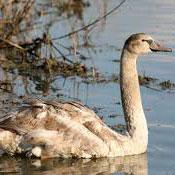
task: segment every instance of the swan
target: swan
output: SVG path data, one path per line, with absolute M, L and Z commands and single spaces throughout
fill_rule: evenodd
M 122 105 L 126 124 L 126 132 L 123 134 L 116 132 L 109 127 L 91 110 L 79 102 L 74 101 L 66 102 L 46 101 L 39 99 L 28 99 L 28 105 L 22 107 L 14 112 L 9 113 L 1 118 L 0 119 L 0 148 L 2 153 L 13 155 L 20 154 L 18 155 L 32 156 L 42 158 L 50 158 L 55 157 L 68 158 L 72 157 L 79 158 L 88 158 L 113 157 L 140 154 L 146 152 L 148 141 L 148 131 L 147 124 L 142 105 L 139 86 L 136 64 L 138 56 L 150 52 L 155 52 L 160 51 L 167 52 L 171 52 L 172 50 L 156 43 L 152 37 L 144 33 L 138 33 L 132 35 L 126 40 L 122 51 L 120 65 L 120 85 Z

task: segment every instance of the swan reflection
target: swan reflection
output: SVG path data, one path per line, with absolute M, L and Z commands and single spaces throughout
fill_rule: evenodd
M 31 175 L 57 175 L 55 174 L 64 175 L 84 175 L 111 174 L 139 175 L 146 175 L 148 174 L 147 159 L 147 154 L 140 154 L 142 155 L 129 156 L 113 158 L 104 158 L 91 160 L 89 159 L 69 159 L 65 160 L 55 159 L 48 159 L 44 160 L 36 159 L 24 159 L 9 157 L 4 157 L 4 156 L 0 158 L 0 173 L 30 174 Z

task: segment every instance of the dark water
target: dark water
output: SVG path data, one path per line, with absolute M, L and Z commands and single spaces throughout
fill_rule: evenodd
M 143 103 L 149 127 L 149 146 L 147 154 L 122 158 L 91 160 L 60 160 L 56 159 L 52 160 L 29 160 L 17 158 L 1 157 L 0 162 L 0 172 L 4 173 L 13 174 L 84 174 L 124 174 L 145 175 L 149 174 L 154 175 L 171 175 L 175 174 L 175 142 L 174 138 L 175 128 L 175 90 L 171 89 L 165 90 L 161 90 L 160 86 L 153 85 L 153 88 L 160 89 L 160 92 L 146 87 L 141 87 L 141 91 Z M 168 0 L 164 1 L 156 0 L 127 0 L 119 9 L 106 19 L 100 22 L 89 34 L 88 42 L 91 47 L 81 47 L 77 50 L 90 58 L 83 62 L 90 66 L 95 66 L 97 70 L 107 76 L 119 73 L 119 64 L 112 61 L 120 58 L 120 52 L 125 39 L 132 33 L 143 32 L 150 33 L 153 37 L 169 47 L 174 48 L 175 20 L 175 4 L 174 0 Z M 84 83 L 80 77 L 76 76 L 65 78 L 59 75 L 53 77 L 49 77 L 49 86 L 46 98 L 55 99 L 61 98 L 66 99 L 78 99 L 92 108 L 96 109 L 100 116 L 103 116 L 105 121 L 113 127 L 116 123 L 123 123 L 122 110 L 120 103 L 120 97 L 119 84 L 114 82 L 97 84 L 96 82 L 90 84 Z M 91 22 L 99 16 L 110 10 L 120 2 L 115 0 L 91 0 L 89 5 L 82 8 L 80 12 L 73 13 L 73 16 L 67 19 L 68 12 L 62 12 L 61 19 L 59 16 L 60 9 L 56 8 L 56 5 L 50 7 L 48 1 L 41 1 L 46 4 L 47 10 L 52 13 L 45 14 L 36 20 L 35 29 L 30 31 L 22 37 L 30 38 L 40 36 L 47 30 L 54 37 L 62 36 L 67 33 Z M 169 54 L 161 53 L 150 54 L 145 56 L 139 60 L 138 67 L 140 74 L 150 76 L 156 78 L 161 82 L 167 80 L 175 82 L 175 65 L 174 52 Z M 35 94 L 42 97 L 44 93 L 41 89 L 37 90 L 37 86 L 36 82 L 27 77 L 20 76 L 17 71 L 12 74 L 0 69 L 0 79 L 10 79 L 13 83 L 13 93 L 18 96 L 26 94 Z M 69 38 L 65 38 L 60 40 L 55 40 L 55 44 L 61 43 L 67 46 L 71 46 L 73 41 Z M 1 100 L 11 97 L 11 93 L 5 93 L 1 91 Z M 79 37 L 79 42 L 83 43 L 85 34 L 81 33 Z M 41 75 L 41 80 L 45 80 L 45 77 Z M 109 117 L 109 116 L 117 115 L 117 117 Z

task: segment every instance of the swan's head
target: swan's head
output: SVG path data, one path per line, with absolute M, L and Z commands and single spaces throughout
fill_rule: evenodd
M 169 48 L 167 48 L 161 45 L 154 41 L 154 40 L 151 36 L 144 33 L 137 33 L 132 35 L 126 40 L 124 48 L 128 50 L 130 52 L 134 54 L 140 55 L 143 54 L 150 52 L 156 52 L 160 51 L 165 52 L 170 52 L 173 50 Z

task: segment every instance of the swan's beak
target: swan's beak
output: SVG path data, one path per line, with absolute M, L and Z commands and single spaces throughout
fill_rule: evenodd
M 153 42 L 150 43 L 150 50 L 154 52 L 172 52 L 172 49 L 170 48 L 166 48 L 165 46 L 161 45 L 160 44 L 153 41 Z

